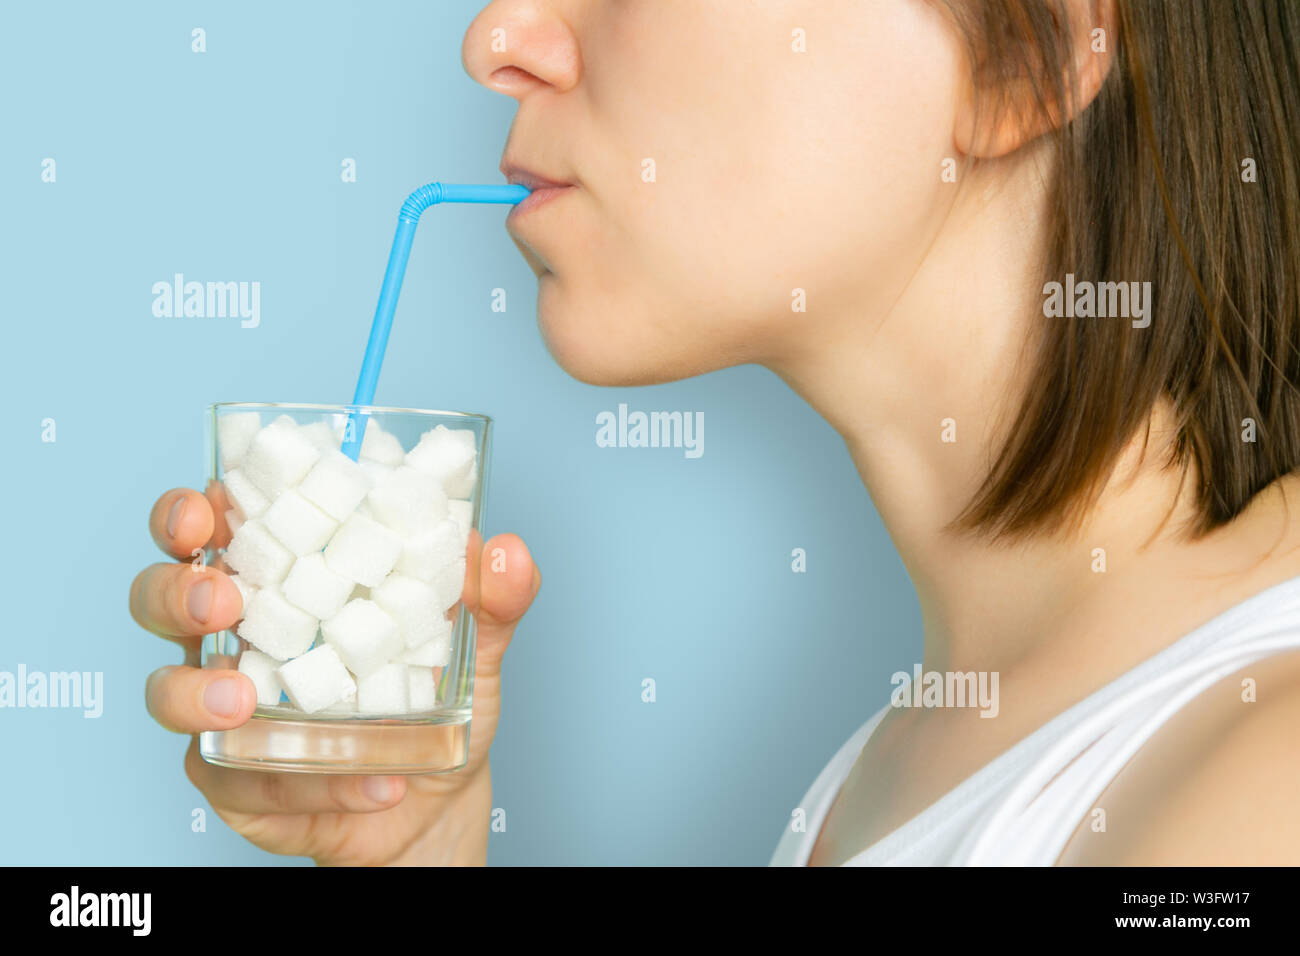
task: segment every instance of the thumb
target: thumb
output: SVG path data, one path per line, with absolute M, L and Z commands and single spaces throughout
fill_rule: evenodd
M 477 619 L 476 676 L 492 677 L 499 675 L 500 663 L 517 625 L 532 603 L 541 586 L 541 575 L 522 539 L 514 534 L 501 534 L 480 545 L 479 533 L 473 530 L 467 553 L 468 571 L 463 596 L 464 605 Z M 478 574 L 472 573 L 477 564 Z

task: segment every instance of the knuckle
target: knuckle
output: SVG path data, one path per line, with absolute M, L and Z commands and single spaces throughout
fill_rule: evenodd
M 151 566 L 140 571 L 132 581 L 128 599 L 131 616 L 143 629 L 150 630 L 150 619 L 148 597 L 150 584 L 155 569 Z
M 188 673 L 174 667 L 171 672 L 163 680 L 161 686 L 162 697 L 167 715 L 172 718 L 186 718 L 192 715 L 186 712 L 196 710 L 194 698 L 195 687 L 192 681 L 187 679 Z
M 146 678 L 144 686 L 144 693 L 146 709 L 149 714 L 156 719 L 155 706 L 156 684 L 163 669 L 159 669 L 150 673 Z
M 146 682 L 146 705 L 148 713 L 158 722 L 165 725 L 171 725 L 175 707 L 175 693 L 173 675 L 176 670 L 175 666 L 167 666 L 159 669 L 150 674 Z
M 143 622 L 139 613 L 139 596 L 141 584 L 141 580 L 145 572 L 141 571 L 132 581 L 128 594 L 128 606 L 130 614 L 137 624 L 143 626 Z

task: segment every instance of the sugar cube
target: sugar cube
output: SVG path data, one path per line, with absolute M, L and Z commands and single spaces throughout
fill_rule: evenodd
M 433 581 L 440 571 L 465 555 L 465 547 L 460 538 L 460 531 L 454 519 L 447 518 L 430 527 L 418 531 L 401 541 L 401 553 L 394 567 L 403 574 L 428 583 Z
M 327 620 L 339 613 L 348 601 L 353 591 L 353 582 L 337 574 L 326 565 L 323 555 L 319 553 L 309 553 L 298 558 L 282 585 L 282 592 L 287 600 L 318 619 Z
M 409 684 L 406 665 L 398 663 L 388 663 L 363 676 L 357 677 L 357 693 L 356 706 L 358 712 L 374 714 L 404 714 L 409 708 Z
M 368 460 L 363 458 L 358 461 L 359 466 L 370 482 L 371 487 L 380 483 L 394 470 L 394 467 Z
M 361 466 L 336 449 L 325 452 L 297 489 L 301 495 L 337 521 L 343 521 L 352 513 L 366 496 L 371 486 L 371 481 Z
M 364 599 L 351 600 L 337 615 L 322 623 L 321 630 L 326 641 L 337 650 L 340 657 L 355 675 L 364 676 L 379 668 L 401 652 L 404 646 L 397 622 L 374 602 Z
M 259 519 L 250 519 L 244 523 L 234 535 L 224 555 L 226 563 L 244 578 L 245 583 L 255 587 L 264 587 L 278 584 L 288 573 L 294 562 L 294 555 L 269 532 Z
M 359 455 L 360 459 L 391 467 L 401 464 L 405 454 L 400 441 L 392 434 L 384 430 L 373 419 L 367 419 Z M 350 435 L 345 424 L 335 428 L 334 435 L 340 447 Z
M 227 498 L 244 520 L 258 517 L 263 514 L 271 502 L 240 469 L 233 469 L 224 473 L 222 480 Z
M 334 648 L 328 645 L 322 645 L 280 666 L 277 673 L 286 693 L 294 707 L 306 713 L 314 713 L 337 703 L 356 693 L 356 684 Z
M 444 610 L 450 609 L 460 600 L 463 590 L 467 564 L 466 558 L 462 556 L 453 564 L 445 567 L 436 574 L 430 583 L 444 605 Z
M 325 548 L 324 555 L 327 565 L 338 574 L 368 587 L 377 586 L 393 568 L 402 552 L 402 540 L 395 532 L 365 515 L 353 513 L 341 526 Z
M 299 483 L 321 456 L 321 450 L 314 445 L 291 420 L 282 417 L 253 435 L 240 469 L 264 494 L 273 498 L 286 489 Z
M 461 533 L 461 538 L 467 546 L 470 530 L 472 526 L 472 501 L 460 499 L 448 499 L 448 515 L 456 521 Z
M 399 654 L 396 660 L 403 663 L 431 668 L 441 666 L 445 666 L 449 663 L 452 632 L 452 622 L 444 619 L 445 625 L 435 638 Z
M 371 600 L 382 608 L 397 622 L 406 648 L 413 648 L 432 640 L 440 634 L 443 626 L 448 623 L 443 613 L 446 609 L 440 605 L 439 595 L 430 585 L 399 573 L 392 573 L 371 591 Z
M 262 588 L 254 595 L 237 630 L 237 634 L 268 655 L 280 661 L 288 660 L 309 651 L 315 638 L 318 622 L 315 617 L 289 603 L 276 588 Z
M 337 528 L 339 523 L 306 499 L 296 489 L 288 489 L 279 495 L 271 504 L 261 519 L 269 531 L 294 554 L 299 556 L 322 549 Z
M 444 489 L 450 497 L 464 498 L 472 494 L 478 477 L 476 461 L 471 461 L 468 471 L 465 475 L 460 477 L 454 475 L 444 480 Z
M 301 434 L 315 446 L 323 452 L 330 450 L 336 450 L 339 446 L 335 441 L 330 425 L 323 421 L 318 421 L 301 426 Z
M 356 696 L 354 690 L 351 696 L 346 697 L 341 700 L 322 709 L 322 712 L 334 714 L 356 714 Z
M 217 415 L 217 436 L 222 470 L 227 471 L 237 468 L 242 460 L 254 435 L 261 427 L 260 413 L 255 412 L 243 412 Z
M 406 464 L 430 475 L 441 483 L 448 498 L 466 498 L 472 493 L 476 477 L 477 440 L 472 430 L 450 430 L 443 425 L 439 425 L 423 434 L 417 444 L 406 456 Z
M 402 463 L 405 453 L 400 441 L 397 437 L 379 428 L 372 422 L 368 426 L 363 437 L 360 457 L 388 466 L 393 467 Z
M 408 703 L 407 712 L 420 712 L 434 709 L 437 705 L 437 688 L 432 670 L 424 667 L 409 666 L 405 668 L 408 685 L 407 690 Z
M 447 500 L 440 484 L 431 476 L 404 465 L 393 470 L 383 477 L 369 493 L 366 499 L 371 512 L 377 520 L 400 533 L 409 533 L 422 526 L 441 520 L 447 516 Z
M 249 677 L 256 687 L 258 705 L 273 706 L 280 703 L 283 689 L 276 672 L 281 662 L 253 648 L 248 648 L 240 655 L 238 670 Z

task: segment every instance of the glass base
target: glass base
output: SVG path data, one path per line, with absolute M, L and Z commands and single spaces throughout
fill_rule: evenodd
M 437 723 L 390 719 L 298 719 L 255 716 L 243 725 L 230 731 L 212 731 L 200 733 L 200 753 L 206 762 L 230 768 L 282 772 L 357 774 L 422 774 L 455 772 L 467 763 L 470 722 L 468 716 Z

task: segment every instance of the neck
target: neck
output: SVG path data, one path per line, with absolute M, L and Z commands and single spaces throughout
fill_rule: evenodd
M 996 194 L 976 185 L 974 202 L 954 201 L 921 262 L 900 270 L 896 288 L 849 291 L 827 309 L 839 319 L 819 320 L 818 334 L 780 343 L 766 363 L 843 435 L 844 441 L 917 589 L 923 614 L 926 670 L 1055 673 L 1074 687 L 1098 686 L 1253 592 L 1300 573 L 1300 521 L 1285 521 L 1284 485 L 1295 510 L 1300 494 L 1292 482 L 1275 482 L 1236 521 L 1198 540 L 1186 533 L 1194 510 L 1179 468 L 1166 467 L 1171 432 L 1167 409 L 1153 408 L 1149 438 L 1135 435 L 1087 516 L 1068 532 L 1040 533 L 1005 542 L 948 528 L 973 497 L 1004 439 L 1027 387 L 1026 344 L 1042 317 L 1037 234 L 1023 224 L 1034 220 L 1037 199 L 1028 183 Z

